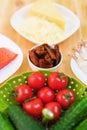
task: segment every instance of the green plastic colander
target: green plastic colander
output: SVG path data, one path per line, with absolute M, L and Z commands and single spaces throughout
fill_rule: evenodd
M 31 71 L 33 72 L 26 72 L 19 75 L 7 81 L 1 86 L 0 87 L 0 111 L 5 111 L 6 109 L 9 105 L 9 104 L 16 103 L 12 95 L 12 90 L 13 92 L 14 87 L 18 86 L 16 85 L 25 84 L 23 83 L 27 84 L 27 80 L 29 75 L 35 71 Z M 85 93 L 86 87 L 85 85 L 81 83 L 77 80 L 69 76 L 68 75 L 69 79 L 69 82 L 67 87 L 73 90 L 76 95 L 77 100 L 79 98 Z M 44 74 L 47 80 L 48 75 L 52 72 L 48 71 L 39 71 L 43 73 L 44 73 Z

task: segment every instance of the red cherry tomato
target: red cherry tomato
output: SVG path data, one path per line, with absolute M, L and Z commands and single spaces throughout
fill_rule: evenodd
M 43 104 L 41 100 L 42 99 L 36 98 L 32 100 L 28 102 L 25 102 L 23 105 L 24 112 L 25 111 L 30 115 L 34 117 L 37 117 L 41 115 L 42 114 Z
M 61 107 L 65 109 L 69 107 L 74 101 L 75 103 L 75 95 L 73 91 L 69 89 L 66 89 L 59 91 L 56 96 L 57 103 L 58 102 L 61 106 Z
M 44 104 L 45 104 L 54 100 L 55 96 L 54 92 L 51 88 L 47 87 L 43 87 L 45 88 L 42 88 L 38 91 L 37 96 L 37 97 L 41 99 Z
M 44 86 L 46 81 L 45 78 L 44 74 L 40 72 L 33 72 L 28 78 L 28 82 L 29 86 L 30 86 L 34 89 L 38 90 Z
M 49 102 L 51 103 L 47 103 L 45 106 L 45 108 L 46 108 L 53 112 L 54 116 L 54 119 L 52 120 L 56 120 L 60 118 L 61 110 L 60 104 L 57 102 Z
M 65 89 L 68 83 L 68 78 L 65 74 L 57 72 L 52 72 L 48 77 L 48 83 L 49 87 L 53 89 L 54 90 L 60 90 Z
M 15 96 L 15 100 L 20 103 L 24 102 L 25 100 L 31 97 L 32 97 L 33 94 L 32 89 L 32 88 L 27 85 L 23 84 L 24 85 L 20 85 L 14 88 Z

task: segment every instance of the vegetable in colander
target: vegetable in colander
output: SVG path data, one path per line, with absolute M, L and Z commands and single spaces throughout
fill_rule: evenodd
M 82 121 L 75 129 L 76 130 L 87 130 L 87 119 L 86 119 Z
M 74 103 L 72 105 L 65 113 L 60 119 L 61 120 L 57 121 L 54 125 L 53 124 L 50 130 L 70 130 L 80 121 L 84 118 L 84 114 L 87 115 L 87 96 L 83 97 L 82 99 L 80 99 Z
M 18 130 L 45 130 L 45 127 L 39 122 L 34 119 L 26 113 L 23 111 L 21 107 L 15 104 L 13 104 L 9 106 L 7 111 L 10 118 L 17 129 Z
M 5 114 L 0 112 L 0 130 L 15 130 L 8 118 L 7 119 L 6 115 L 3 115 Z

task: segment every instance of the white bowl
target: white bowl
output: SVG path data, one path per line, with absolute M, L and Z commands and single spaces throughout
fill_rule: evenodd
M 39 70 L 47 70 L 56 71 L 61 64 L 63 59 L 63 56 L 61 50 L 60 52 L 61 58 L 58 64 L 53 67 L 49 68 L 42 68 L 38 67 L 32 63 L 32 62 L 29 57 L 29 52 L 28 55 L 28 61 L 29 65 L 31 68 L 31 69 L 36 71 Z M 33 47 L 29 50 L 32 50 L 38 47 L 39 46 L 41 45 L 37 45 Z M 55 45 L 50 45 L 48 44 L 52 49 L 54 46 Z
M 62 42 L 68 38 L 74 33 L 75 33 L 80 26 L 80 21 L 78 17 L 70 10 L 62 5 L 58 4 L 59 3 L 54 3 L 55 5 L 61 13 L 64 18 L 66 22 L 66 28 L 64 34 L 65 35 L 61 37 L 63 38 L 59 38 L 56 42 L 55 39 L 53 43 L 52 41 L 51 44 L 55 44 L 56 43 L 58 44 Z M 30 41 L 31 41 L 36 44 L 42 44 L 42 42 L 39 42 L 41 41 L 34 39 L 36 38 L 30 38 L 30 36 L 28 36 L 23 32 L 21 31 L 19 27 L 21 22 L 25 21 L 27 19 L 31 17 L 29 17 L 29 13 L 28 13 L 30 8 L 32 4 L 29 4 L 20 9 L 15 12 L 11 18 L 10 22 L 11 22 L 12 27 L 22 36 Z M 53 33 L 52 35 L 54 35 Z

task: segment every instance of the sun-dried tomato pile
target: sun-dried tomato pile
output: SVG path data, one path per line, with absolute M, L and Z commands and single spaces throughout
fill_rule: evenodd
M 53 48 L 52 48 L 47 44 L 43 44 L 34 49 L 29 51 L 29 57 L 32 63 L 37 66 L 43 68 L 50 68 L 56 66 L 59 62 L 61 58 L 61 55 L 59 50 L 59 46 L 57 44 L 53 46 L 55 47 Z

